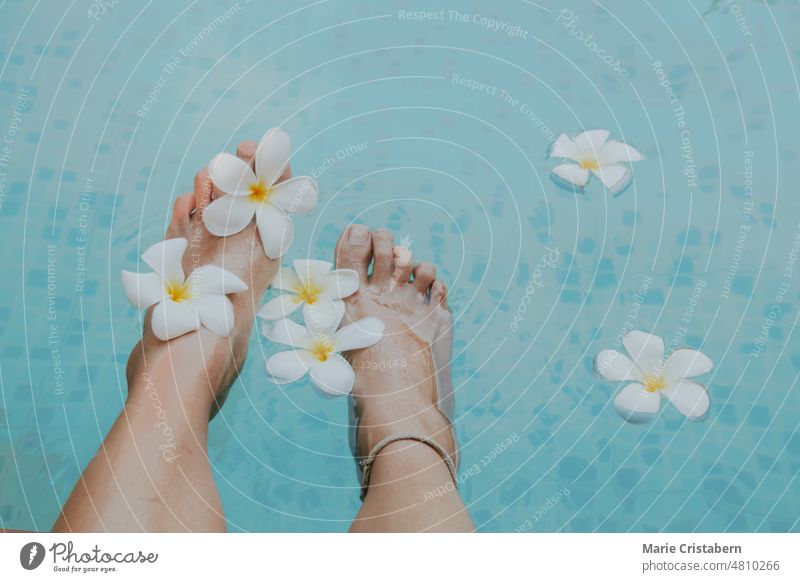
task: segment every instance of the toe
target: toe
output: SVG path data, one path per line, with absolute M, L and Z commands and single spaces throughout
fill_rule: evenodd
M 192 211 L 194 210 L 196 202 L 195 197 L 193 192 L 187 192 L 177 197 L 175 201 L 173 209 L 172 222 L 177 226 L 183 227 L 189 223 Z
M 436 268 L 431 263 L 419 263 L 413 270 L 414 278 L 413 284 L 420 294 L 426 294 L 428 290 L 436 278 Z
M 245 140 L 238 145 L 236 155 L 241 159 L 247 162 L 255 171 L 255 157 L 258 147 L 257 142 L 250 140 Z M 292 173 L 290 165 L 288 165 L 278 180 L 278 182 L 286 180 L 292 177 Z
M 394 247 L 391 232 L 386 229 L 381 228 L 372 231 L 373 267 L 370 282 L 380 286 L 387 284 L 391 279 L 394 268 Z
M 445 308 L 447 308 L 447 302 L 446 304 L 447 295 L 447 291 L 446 287 L 443 282 L 439 279 L 435 279 L 431 286 L 431 302 L 435 304 L 440 305 Z
M 236 156 L 247 162 L 254 170 L 254 164 L 257 147 L 257 142 L 250 140 L 244 140 L 237 147 Z
M 397 285 L 404 285 L 409 283 L 409 281 L 413 267 L 413 256 L 410 250 L 402 246 L 394 247 L 394 270 L 392 276 L 392 278 Z
M 366 225 L 354 224 L 344 230 L 337 243 L 335 253 L 335 263 L 337 268 L 353 269 L 358 273 L 361 284 L 367 284 L 367 271 L 372 255 L 371 233 Z
M 195 206 L 201 215 L 211 202 L 212 196 L 213 185 L 206 167 L 204 169 L 197 173 L 194 180 L 194 190 Z
M 189 228 L 191 220 L 191 214 L 195 206 L 195 202 L 194 193 L 183 193 L 175 199 L 172 216 L 164 240 L 181 237 L 188 238 Z

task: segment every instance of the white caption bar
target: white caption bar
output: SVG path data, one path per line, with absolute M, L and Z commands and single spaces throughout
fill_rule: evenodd
M 107 580 L 162 580 L 171 575 L 196 576 L 203 580 L 273 579 L 286 580 L 322 578 L 325 582 L 363 578 L 386 581 L 475 579 L 479 580 L 525 579 L 534 580 L 562 579 L 643 580 L 746 580 L 756 575 L 762 580 L 800 580 L 799 534 L 547 534 L 409 535 L 281 534 L 0 534 L 0 580 L 100 579 Z

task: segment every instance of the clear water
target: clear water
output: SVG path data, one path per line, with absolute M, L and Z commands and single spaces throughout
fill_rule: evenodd
M 800 278 L 788 255 L 800 228 L 798 78 L 800 8 L 793 2 L 571 0 L 568 5 L 580 21 L 566 29 L 560 4 L 543 1 L 471 2 L 330 1 L 306 2 L 119 2 L 103 11 L 88 1 L 4 1 L 0 3 L 0 131 L 6 139 L 0 205 L 0 295 L 0 527 L 47 529 L 122 405 L 126 356 L 137 337 L 139 315 L 123 300 L 118 271 L 135 266 L 140 250 L 161 238 L 173 198 L 191 187 L 193 175 L 215 153 L 280 124 L 294 137 L 296 170 L 317 173 L 324 194 L 314 216 L 297 221 L 297 241 L 287 257 L 329 258 L 341 227 L 355 220 L 411 236 L 417 259 L 435 262 L 448 285 L 457 322 L 454 369 L 464 497 L 481 531 L 799 531 L 800 460 L 797 305 Z M 357 485 L 346 439 L 346 401 L 321 399 L 305 381 L 280 389 L 264 380 L 262 354 L 274 349 L 254 335 L 248 365 L 220 416 L 212 422 L 210 453 L 232 531 L 344 531 L 358 507 Z M 665 336 L 667 343 L 700 348 L 717 362 L 707 382 L 713 406 L 705 422 L 689 423 L 668 405 L 650 425 L 625 424 L 610 405 L 618 386 L 598 381 L 592 374 L 592 357 L 632 325 Z M 578 196 L 551 183 L 546 153 L 552 136 L 601 127 L 639 148 L 649 159 L 635 165 L 633 186 L 615 198 L 594 181 Z M 400 18 L 398 10 L 444 9 L 444 20 L 416 22 Z M 570 31 L 580 30 L 628 71 L 615 70 Z M 511 325 L 531 280 L 540 282 L 516 330 Z M 516 35 L 485 27 L 476 14 L 521 27 Z M 679 103 L 671 104 L 652 62 L 659 61 Z M 474 91 L 453 81 L 454 74 L 498 88 Z M 548 246 L 559 251 L 555 266 L 536 269 Z M 163 86 L 148 111 L 141 110 L 161 75 Z M 767 317 L 764 350 L 753 352 Z M 674 110 L 682 105 L 689 144 Z M 752 163 L 752 197 L 743 171 Z M 466 23 L 446 11 L 467 13 Z

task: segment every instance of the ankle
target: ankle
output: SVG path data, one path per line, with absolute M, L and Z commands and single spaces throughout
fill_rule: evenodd
M 157 408 L 192 419 L 196 417 L 208 422 L 209 412 L 214 406 L 216 396 L 223 394 L 236 376 L 231 370 L 239 369 L 232 364 L 233 356 L 229 347 L 225 345 L 226 338 L 201 339 L 202 331 L 160 345 L 155 349 L 143 348 L 146 339 L 133 348 L 127 367 L 128 393 L 128 403 L 132 405 L 149 402 Z
M 429 439 L 441 446 L 453 460 L 456 455 L 456 447 L 451 424 L 437 406 L 429 402 L 414 402 L 411 397 L 401 402 L 376 402 L 361 414 L 358 429 L 358 448 L 361 455 L 367 455 L 384 439 L 402 435 L 412 435 Z

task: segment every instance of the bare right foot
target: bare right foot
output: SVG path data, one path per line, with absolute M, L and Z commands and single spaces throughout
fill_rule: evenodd
M 447 306 L 445 285 L 436 278 L 434 266 L 423 262 L 414 268 L 410 251 L 402 248 L 394 249 L 391 233 L 383 228 L 371 231 L 364 225 L 351 225 L 341 236 L 336 249 L 336 267 L 357 270 L 361 279 L 361 289 L 346 301 L 346 320 L 356 321 L 364 317 L 378 317 L 385 325 L 384 338 L 374 346 L 347 355 L 357 373 L 353 393 L 358 427 L 354 451 L 358 457 L 366 456 L 381 439 L 393 436 L 411 434 L 429 438 L 444 448 L 455 465 L 457 456 L 457 447 L 451 425 L 452 409 L 452 388 L 449 365 L 452 351 L 452 317 Z M 405 440 L 385 449 L 387 454 L 420 444 Z M 367 273 L 372 262 L 372 273 Z

